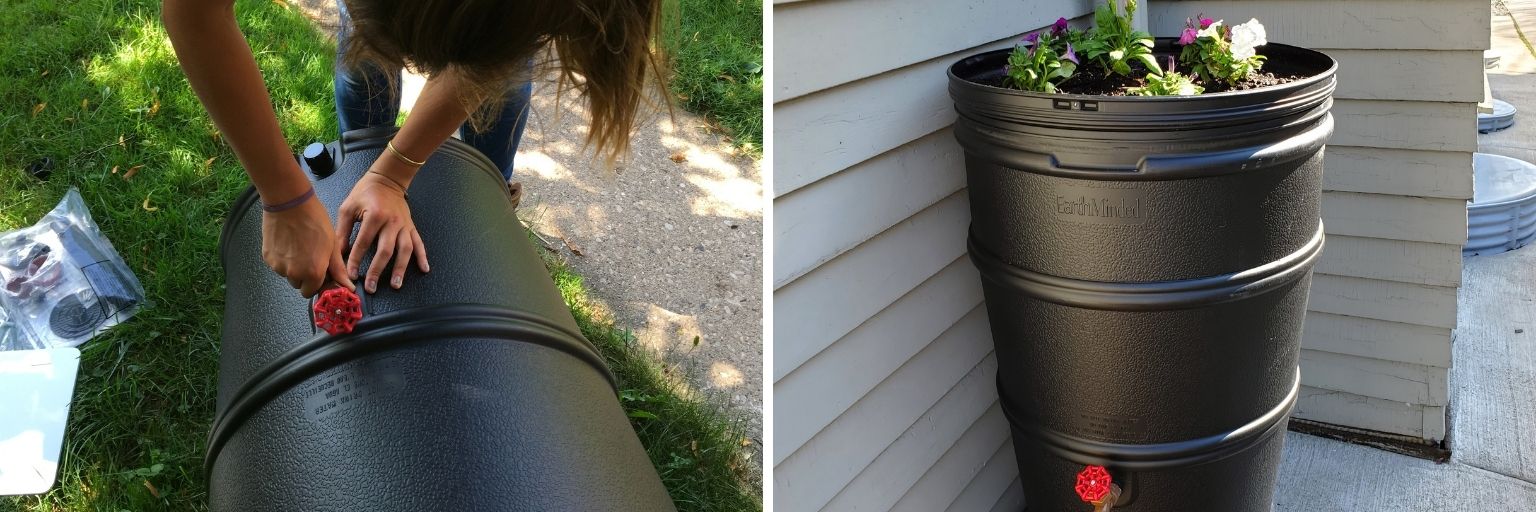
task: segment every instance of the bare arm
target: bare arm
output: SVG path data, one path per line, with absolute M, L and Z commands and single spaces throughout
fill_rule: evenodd
M 164 0 L 162 18 L 176 54 L 191 86 L 240 160 L 265 202 L 280 203 L 301 196 L 311 185 L 291 156 L 291 150 L 282 136 L 270 98 L 251 51 L 236 23 L 233 0 Z
M 408 188 L 418 169 L 404 160 L 423 162 L 468 118 L 469 110 L 461 101 L 459 88 L 453 78 L 438 78 L 428 81 L 409 117 L 391 142 L 404 159 L 387 150 L 380 154 L 341 207 L 335 235 L 344 241 L 356 222 L 362 222 L 347 257 L 347 273 L 355 279 L 362 278 L 364 290 L 373 293 L 386 270 L 390 270 L 389 284 L 393 288 L 400 288 L 411 257 L 415 256 L 419 270 L 426 272 L 430 269 L 424 244 L 403 198 L 404 189 Z M 369 247 L 376 247 L 366 276 L 358 275 L 362 259 Z M 393 257 L 393 266 L 387 266 Z
M 417 161 L 423 161 L 451 136 L 468 117 L 470 113 L 460 100 L 461 94 L 455 78 L 439 77 L 430 80 L 425 84 L 411 113 L 393 140 L 394 147 L 407 157 Z M 373 166 L 371 170 L 381 172 L 408 186 L 417 169 L 410 166 L 387 152 Z
M 262 78 L 250 50 L 236 23 L 233 0 L 164 0 L 162 18 L 181 65 L 194 91 L 243 165 L 266 205 L 287 204 L 305 196 L 311 187 L 284 140 Z M 262 260 L 306 297 L 314 295 L 329 282 L 352 289 L 328 213 L 313 196 L 281 211 L 263 213 Z

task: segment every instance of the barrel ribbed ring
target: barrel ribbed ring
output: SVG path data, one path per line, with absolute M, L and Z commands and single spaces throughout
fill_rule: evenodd
M 473 304 L 449 304 L 422 308 L 402 310 L 365 319 L 350 333 L 335 336 L 322 334 L 283 353 L 259 369 L 242 384 L 229 400 L 229 405 L 215 418 L 205 458 L 205 471 L 211 473 L 224 444 L 256 412 L 300 383 L 325 371 L 362 358 L 414 344 L 457 338 L 493 338 L 512 343 L 525 343 L 543 346 L 566 353 L 586 363 L 602 376 L 617 392 L 617 382 L 594 345 L 577 332 L 540 316 L 496 306 Z
M 1102 465 L 1134 471 L 1149 471 L 1185 467 L 1217 461 L 1239 453 L 1262 442 L 1281 431 L 1299 395 L 1300 383 L 1299 367 L 1289 393 L 1271 409 L 1253 420 L 1235 429 L 1196 439 L 1154 444 L 1136 444 L 1114 443 L 1088 439 L 1045 427 L 1041 422 L 1026 415 L 1005 395 L 1001 397 L 1001 407 L 1010 424 L 1016 429 L 1042 443 L 1047 450 L 1063 458 L 1085 465 Z
M 1321 253 L 1325 236 L 1321 222 L 1313 237 L 1299 249 L 1284 257 L 1257 267 L 1239 272 L 1186 280 L 1129 283 L 1092 281 L 1054 276 L 1021 268 L 1007 263 L 979 244 L 973 232 L 968 243 L 970 256 L 984 279 L 1009 290 L 1050 302 L 1089 309 L 1128 311 L 1152 311 L 1187 308 L 1229 302 L 1264 293 L 1305 277 Z

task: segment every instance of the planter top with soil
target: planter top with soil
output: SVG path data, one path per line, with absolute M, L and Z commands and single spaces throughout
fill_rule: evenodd
M 1219 81 L 1209 86 L 1204 93 L 1192 96 L 1135 96 L 1128 93 L 1128 89 L 1145 86 L 1147 71 L 1141 64 L 1133 65 L 1134 75 L 1120 75 L 1082 68 L 1059 86 L 1057 92 L 1026 91 L 1005 86 L 1005 69 L 1012 49 L 995 50 L 967 57 L 949 67 L 950 78 L 999 92 L 1071 99 L 1080 101 L 1113 98 L 1149 101 L 1185 100 L 1235 94 L 1290 85 L 1292 90 L 1329 81 L 1336 72 L 1337 64 L 1332 58 L 1318 51 L 1271 42 L 1258 53 L 1269 58 L 1263 70 L 1249 75 L 1233 86 Z M 1173 38 L 1158 38 L 1152 52 L 1156 59 L 1163 61 L 1178 54 Z
M 1098 94 L 1071 93 L 1075 90 L 1089 90 L 1094 80 L 1118 80 L 1130 85 L 1144 79 L 1135 76 L 1106 79 L 1085 70 L 1084 89 L 1074 89 L 1070 80 L 1057 92 L 1026 91 L 1002 86 L 1005 66 L 1012 50 L 991 51 L 964 58 L 949 67 L 949 90 L 960 114 L 974 120 L 993 119 L 985 124 L 1001 127 L 1031 125 L 1038 129 L 1060 129 L 1078 131 L 1080 136 L 1098 137 L 1081 131 L 1098 132 L 1110 138 L 1139 138 L 1133 132 L 1158 132 L 1148 138 L 1161 138 L 1177 131 L 1190 138 L 1207 137 L 1241 126 L 1240 132 L 1261 131 L 1304 122 L 1327 113 L 1336 84 L 1337 63 L 1330 57 L 1318 51 L 1272 42 L 1259 50 L 1259 54 L 1269 58 L 1265 70 L 1226 90 L 1186 96 L 1132 96 L 1121 90 Z M 1173 38 L 1158 39 L 1151 54 L 1163 60 L 1177 52 Z
M 1093 27 L 1079 31 L 1063 17 L 1050 27 L 1026 35 L 1014 48 L 987 52 L 962 59 L 949 68 L 949 89 L 960 115 L 997 128 L 1051 131 L 1114 132 L 1120 135 L 1081 133 L 1075 137 L 1166 138 L 1169 132 L 1183 132 L 1175 138 L 1239 135 L 1299 125 L 1326 115 L 1336 83 L 1337 63 L 1330 57 L 1314 50 L 1268 42 L 1265 28 L 1255 19 L 1235 26 L 1201 15 L 1189 18 L 1179 38 L 1155 38 L 1134 28 L 1137 0 L 1107 0 L 1095 11 Z

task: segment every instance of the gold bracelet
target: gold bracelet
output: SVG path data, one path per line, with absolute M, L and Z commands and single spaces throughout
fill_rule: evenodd
M 422 167 L 427 162 L 423 161 L 415 161 L 409 158 L 404 155 L 394 147 L 392 141 L 388 141 L 386 146 L 396 157 L 408 165 L 415 167 Z
M 374 170 L 369 170 L 368 173 L 377 175 L 382 177 L 392 183 L 400 189 L 400 191 L 405 192 L 406 186 L 394 178 Z

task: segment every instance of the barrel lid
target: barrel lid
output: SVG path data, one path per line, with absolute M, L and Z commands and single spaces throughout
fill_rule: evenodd
M 1474 157 L 1474 196 L 1470 206 L 1474 207 L 1527 199 L 1536 197 L 1536 164 L 1508 157 L 1484 153 L 1476 153 Z
M 1485 133 L 1500 130 L 1507 128 L 1513 124 L 1513 119 L 1517 111 L 1515 106 L 1503 100 L 1493 99 L 1493 113 L 1478 113 L 1479 131 Z

